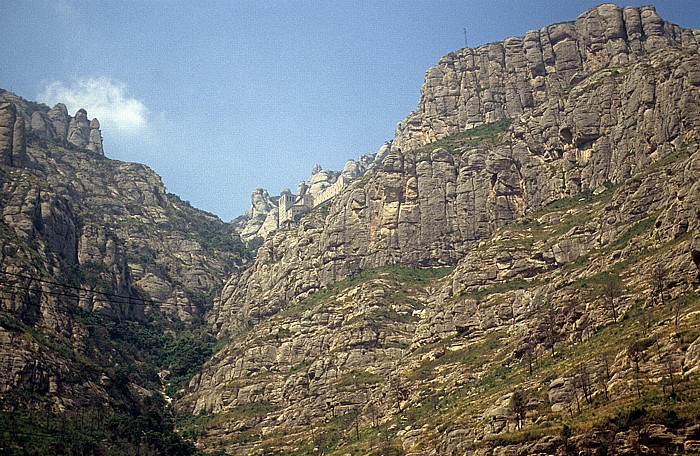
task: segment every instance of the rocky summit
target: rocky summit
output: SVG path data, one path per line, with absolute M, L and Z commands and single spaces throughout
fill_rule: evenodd
M 70 116 L 63 104 L 51 108 L 0 92 L 0 419 L 0 448 L 7 454 L 128 454 L 547 455 L 699 454 L 700 438 L 700 32 L 663 21 L 652 6 L 624 8 L 605 3 L 570 21 L 476 48 L 453 51 L 427 71 L 417 110 L 398 123 L 395 137 L 375 153 L 350 161 L 340 173 L 317 168 L 295 191 L 272 196 L 264 188 L 253 191 L 251 210 L 229 224 L 166 192 L 159 177 L 143 165 L 113 161 L 104 155 L 99 122 L 82 109 Z

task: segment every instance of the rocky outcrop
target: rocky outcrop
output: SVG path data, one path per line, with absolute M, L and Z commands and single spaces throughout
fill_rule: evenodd
M 647 18 L 643 46 L 638 47 L 634 38 L 615 38 L 617 32 L 609 32 L 610 37 L 602 42 L 597 18 L 611 14 L 624 17 L 623 10 L 608 4 L 585 13 L 575 23 L 559 24 L 546 29 L 552 56 L 543 58 L 544 66 L 527 70 L 541 73 L 543 93 L 534 95 L 527 109 L 509 108 L 509 98 L 479 98 L 478 109 L 499 109 L 499 115 L 485 115 L 473 122 L 426 135 L 411 143 L 400 129 L 393 143 L 382 149 L 380 166 L 336 196 L 323 222 L 308 221 L 279 239 L 268 239 L 260 255 L 245 279 L 259 284 L 268 282 L 278 284 L 263 301 L 272 313 L 279 302 L 293 303 L 298 290 L 310 291 L 370 267 L 396 263 L 417 266 L 454 265 L 481 242 L 494 234 L 498 228 L 553 201 L 582 194 L 597 194 L 654 164 L 682 152 L 698 129 L 700 106 L 700 62 L 697 56 L 696 32 L 663 24 L 663 36 L 652 31 L 653 9 L 627 9 L 630 18 L 635 11 Z M 460 104 L 427 94 L 432 90 L 448 90 L 466 98 L 471 92 L 470 85 L 453 83 L 454 78 L 472 78 L 476 81 L 523 80 L 523 67 L 507 59 L 500 62 L 516 73 L 494 77 L 481 76 L 487 63 L 475 68 L 444 63 L 427 73 L 420 112 L 432 113 L 441 120 L 460 116 Z M 503 259 L 504 263 L 546 269 L 548 261 L 567 263 L 596 243 L 596 232 L 589 227 L 578 227 L 542 258 L 527 266 L 521 258 Z M 426 142 L 456 132 L 462 128 L 507 116 L 517 117 L 476 128 L 415 149 Z M 256 292 L 244 294 L 239 290 L 230 311 L 257 301 Z M 286 268 L 273 266 L 281 258 L 309 258 L 309 264 Z M 428 114 L 409 117 L 408 123 L 433 128 Z M 479 48 L 481 52 L 509 49 L 508 41 Z M 452 76 L 433 81 L 434 74 L 447 68 Z M 565 51 L 582 48 L 579 43 L 586 43 L 586 54 Z M 242 315 L 231 322 L 235 327 L 247 318 Z M 433 100 L 443 99 L 442 108 Z M 452 54 L 445 59 L 459 59 Z
M 135 401 L 153 387 L 153 379 L 123 378 L 115 394 L 115 361 L 136 363 L 137 354 L 114 339 L 104 326 L 123 324 L 124 320 L 134 325 L 157 321 L 160 326 L 180 328 L 203 318 L 206 307 L 212 306 L 213 293 L 242 262 L 245 251 L 232 228 L 212 215 L 197 210 L 167 192 L 160 178 L 144 165 L 107 160 L 102 155 L 98 121 L 88 122 L 84 110 L 70 124 L 72 139 L 84 141 L 74 145 L 55 133 L 69 118 L 62 104 L 47 113 L 4 91 L 1 96 L 7 101 L 0 105 L 0 144 L 3 160 L 0 164 L 0 277 L 0 384 L 7 395 L 23 390 L 45 398 L 42 407 L 60 413 L 78 407 L 117 408 L 130 387 Z M 32 122 L 27 132 L 21 127 L 28 115 Z
M 96 150 L 98 124 L 81 111 L 71 120 L 63 108 L 30 107 L 9 95 L 15 119 L 0 122 L 4 152 L 19 116 L 40 139 L 56 134 L 48 153 L 34 136 L 27 146 L 26 169 L 2 164 L 0 247 L 3 281 L 0 328 L 0 384 L 37 394 L 58 410 L 96 401 L 127 402 L 118 379 L 150 401 L 159 401 L 166 372 L 143 371 L 143 379 L 113 368 L 120 359 L 139 367 L 152 361 L 115 345 L 101 346 L 92 332 L 147 346 L 164 342 L 139 323 L 175 333 L 190 322 L 210 323 L 223 348 L 173 398 L 172 407 L 187 416 L 181 422 L 204 449 L 243 454 L 281 453 L 392 454 L 658 454 L 696 451 L 700 437 L 693 401 L 697 396 L 699 300 L 698 296 L 700 173 L 700 62 L 697 55 L 698 33 L 663 22 L 650 7 L 622 9 L 606 3 L 585 13 L 575 22 L 554 25 L 522 37 L 448 55 L 428 72 L 419 109 L 399 125 L 396 138 L 371 159 L 349 162 L 340 176 L 354 179 L 329 201 L 280 230 L 270 222 L 277 202 L 263 190 L 254 191 L 251 210 L 236 226 L 252 237 L 267 233 L 254 262 L 243 266 L 237 238 L 228 226 L 166 193 L 160 178 L 141 165 L 114 162 L 80 148 Z M 303 191 L 325 192 L 338 174 L 316 168 Z M 58 283 L 81 286 L 80 295 L 56 294 Z M 136 308 L 131 301 L 145 296 L 158 301 Z M 65 124 L 69 148 L 57 132 Z M 222 286 L 214 303 L 205 296 Z M 111 324 L 94 325 L 98 315 Z
M 55 136 L 59 138 L 68 138 L 68 129 L 71 121 L 65 105 L 61 103 L 59 103 L 47 112 L 47 116 L 51 123 Z
M 20 166 L 24 163 L 26 152 L 25 127 L 24 119 L 13 103 L 5 101 L 0 104 L 0 163 L 11 166 Z
M 670 49 L 682 49 L 691 54 L 697 52 L 700 32 L 682 28 L 662 20 L 652 6 L 621 8 L 612 4 L 603 4 L 584 13 L 576 21 L 557 24 L 497 43 L 488 44 L 475 49 L 467 48 L 444 56 L 435 67 L 430 68 L 427 72 L 418 109 L 398 125 L 393 147 L 403 151 L 410 150 L 475 126 L 505 118 L 516 118 L 543 104 L 548 106 L 545 117 L 555 121 L 559 119 L 561 103 L 566 91 L 592 74 L 606 68 L 626 67 L 645 60 L 647 56 L 655 52 Z M 580 121 L 596 121 L 595 111 L 589 111 L 588 117 L 581 111 Z M 579 130 L 581 140 L 587 141 L 585 130 Z M 556 141 L 559 131 L 548 137 Z M 562 124 L 561 128 L 572 127 Z
M 180 402 L 188 411 L 215 411 L 222 417 L 201 442 L 210 446 L 223 436 L 260 435 L 260 445 L 225 444 L 233 452 L 250 452 L 289 437 L 293 447 L 305 438 L 288 417 L 295 417 L 314 430 L 335 419 L 328 404 L 343 403 L 346 414 L 357 413 L 357 398 L 339 392 L 331 379 L 343 366 L 349 347 L 330 349 L 335 335 L 324 331 L 328 320 L 339 334 L 353 326 L 352 309 L 338 304 L 350 299 L 360 307 L 376 290 L 362 281 L 365 274 L 398 264 L 430 271 L 439 266 L 455 267 L 449 276 L 395 301 L 411 304 L 412 335 L 395 354 L 401 359 L 387 370 L 381 386 L 372 387 L 360 413 L 369 429 L 382 429 L 371 416 L 383 413 L 387 430 L 408 454 L 550 454 L 613 448 L 629 450 L 639 441 L 651 451 L 671 451 L 686 430 L 682 425 L 668 432 L 650 421 L 632 431 L 623 428 L 573 437 L 558 429 L 540 438 L 522 431 L 579 414 L 612 396 L 632 398 L 642 371 L 648 385 L 667 388 L 681 369 L 693 370 L 697 351 L 692 339 L 676 345 L 667 313 L 654 325 L 644 322 L 665 299 L 693 300 L 698 260 L 696 238 L 700 189 L 697 182 L 700 85 L 698 81 L 697 32 L 662 22 L 651 7 L 622 9 L 606 3 L 585 13 L 576 22 L 554 25 L 526 36 L 448 55 L 427 73 L 419 109 L 399 125 L 396 138 L 376 156 L 372 170 L 340 192 L 325 211 L 312 211 L 294 226 L 271 233 L 253 264 L 226 284 L 211 320 L 221 337 L 246 337 L 223 350 L 189 386 Z M 248 403 L 263 402 L 275 409 L 241 427 L 226 418 Z M 610 328 L 638 319 L 649 335 L 645 341 L 615 339 Z M 586 341 L 593 347 L 603 334 L 610 351 L 594 351 L 601 359 L 570 354 Z M 291 356 L 297 366 L 284 365 L 280 347 L 304 339 L 304 357 Z M 332 308 L 328 319 L 299 328 L 300 311 L 311 320 Z M 368 285 L 352 299 L 344 293 L 346 284 Z M 543 356 L 558 366 L 537 377 Z M 360 362 L 376 368 L 371 349 L 366 348 Z M 518 403 L 507 381 L 515 379 L 522 388 Z M 293 334 L 273 335 L 273 328 L 293 328 Z M 407 279 L 391 291 L 398 297 L 402 286 L 416 286 Z M 660 340 L 656 354 L 644 344 Z M 392 308 L 394 301 L 378 304 L 384 312 Z M 404 317 L 391 315 L 397 328 Z M 285 396 L 296 397 L 295 404 L 282 401 Z M 327 404 L 325 413 L 314 408 Z
M 315 165 L 308 180 L 300 183 L 297 189 L 296 195 L 304 193 L 310 195 L 315 206 L 336 196 L 345 186 L 347 182 L 362 176 L 368 171 L 373 169 L 375 165 L 375 154 L 366 154 L 355 160 L 350 158 L 341 172 L 323 170 L 319 164 Z M 279 228 L 279 197 L 270 197 L 266 189 L 255 189 L 251 196 L 252 207 L 244 214 L 231 222 L 243 241 L 250 243 L 257 239 L 264 240 L 268 238 L 271 233 Z
M 50 140 L 62 140 L 77 147 L 94 152 L 100 155 L 104 155 L 103 143 L 99 120 L 95 119 L 89 120 L 85 109 L 79 109 L 73 117 L 69 116 L 65 104 L 59 103 L 51 109 L 43 105 L 30 104 L 21 98 L 11 93 L 0 89 L 0 100 L 13 106 L 14 114 L 7 113 L 6 117 L 14 115 L 17 124 L 14 128 L 17 137 L 15 141 L 16 155 L 20 158 L 24 153 L 25 133 L 29 133 L 35 137 Z M 23 166 L 16 163 L 14 166 Z
M 235 227 L 244 241 L 249 241 L 258 236 L 266 238 L 269 233 L 277 228 L 278 224 L 275 215 L 277 208 L 276 202 L 271 199 L 267 191 L 260 188 L 253 191 L 251 195 L 251 208 L 242 216 L 232 222 Z
M 95 118 L 90 121 L 87 149 L 97 153 L 104 156 L 103 142 L 100 127 L 99 120 Z
M 71 118 L 68 128 L 67 139 L 68 142 L 82 148 L 87 148 L 90 138 L 90 122 L 87 116 L 86 110 L 80 109 L 73 118 Z

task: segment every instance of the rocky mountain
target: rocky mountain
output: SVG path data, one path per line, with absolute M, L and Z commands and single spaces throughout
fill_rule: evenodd
M 181 410 L 211 417 L 195 421 L 203 445 L 242 454 L 271 450 L 303 453 L 314 448 L 341 454 L 394 451 L 409 454 L 552 454 L 568 450 L 622 452 L 634 447 L 694 448 L 696 420 L 689 411 L 671 427 L 646 403 L 634 402 L 634 382 L 645 383 L 637 392 L 639 401 L 683 378 L 689 402 L 698 383 L 685 373 L 697 368 L 696 351 L 697 269 L 697 164 L 700 67 L 697 54 L 699 33 L 664 22 L 651 7 L 619 7 L 607 3 L 582 14 L 576 21 L 554 25 L 521 37 L 449 54 L 427 72 L 419 109 L 401 123 L 380 167 L 350 184 L 329 206 L 313 212 L 290 229 L 274 231 L 262 245 L 252 266 L 228 282 L 210 320 L 229 344 L 216 354 L 176 401 Z M 624 422 L 616 413 L 643 413 L 636 427 L 593 422 L 594 414 Z M 594 357 L 609 359 L 604 376 Z M 610 394 L 627 407 L 614 412 Z M 680 412 L 662 399 L 666 411 Z M 584 366 L 587 375 L 574 371 L 577 364 Z
M 260 188 L 253 190 L 251 196 L 251 207 L 246 213 L 231 222 L 243 241 L 247 242 L 251 246 L 268 238 L 271 233 L 279 228 L 279 196 L 270 196 L 267 190 Z M 367 154 L 355 159 L 348 160 L 341 172 L 322 169 L 318 164 L 312 169 L 311 176 L 306 180 L 300 183 L 295 194 L 299 195 L 303 191 L 309 194 L 314 199 L 318 200 L 328 188 L 336 184 L 341 177 L 349 181 L 362 176 L 368 171 L 373 170 L 381 161 L 383 154 L 388 148 L 388 144 L 382 147 L 376 154 Z
M 396 136 L 374 155 L 349 163 L 341 174 L 316 169 L 306 184 L 317 195 L 345 174 L 349 182 L 331 199 L 281 226 L 274 215 L 280 202 L 263 189 L 253 192 L 251 211 L 230 226 L 165 192 L 159 178 L 144 166 L 108 160 L 98 146 L 99 124 L 80 111 L 73 118 L 53 123 L 60 109 L 30 103 L 4 91 L 0 96 L 2 295 L 0 360 L 2 435 L 17 451 L 75 441 L 68 454 L 192 454 L 197 451 L 236 454 L 514 455 L 525 454 L 695 454 L 700 452 L 700 293 L 700 140 L 700 32 L 665 22 L 650 5 L 639 8 L 603 4 L 568 22 L 443 57 L 427 74 L 418 109 L 397 125 Z M 240 239 L 259 248 L 253 260 Z M 33 443 L 22 435 L 44 435 Z
M 52 109 L 26 101 L 6 91 L 0 95 L 0 149 L 3 160 L 0 166 L 0 278 L 0 336 L 2 427 L 28 422 L 16 413 L 33 409 L 28 418 L 46 412 L 46 423 L 62 422 L 61 430 L 73 429 L 76 412 L 128 418 L 157 408 L 150 395 L 187 377 L 214 342 L 201 321 L 225 279 L 250 259 L 234 230 L 212 215 L 196 209 L 166 191 L 160 177 L 143 165 L 110 160 L 103 155 L 99 122 L 81 109 L 71 118 L 61 103 Z M 182 360 L 174 349 L 200 351 L 202 356 Z M 138 442 L 124 442 L 126 452 Z M 25 431 L 30 435 L 39 431 L 31 426 Z M 188 342 L 203 346 L 190 348 Z

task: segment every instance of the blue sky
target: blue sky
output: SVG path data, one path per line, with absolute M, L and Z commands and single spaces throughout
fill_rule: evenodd
M 140 1 L 4 0 L 0 8 L 4 24 L 0 31 L 0 86 L 28 99 L 47 102 L 64 101 L 72 111 L 85 106 L 89 116 L 100 118 L 107 157 L 147 164 L 162 176 L 167 189 L 228 221 L 248 209 L 251 189 L 262 187 L 275 194 L 307 177 L 316 162 L 328 169 L 341 169 L 346 160 L 374 151 L 393 136 L 396 124 L 417 106 L 425 70 L 436 63 L 441 56 L 464 46 L 463 28 L 467 29 L 470 47 L 496 41 L 557 22 L 571 20 L 600 1 L 351 1 Z M 654 2 L 661 16 L 684 27 L 700 28 L 699 0 L 666 0 Z

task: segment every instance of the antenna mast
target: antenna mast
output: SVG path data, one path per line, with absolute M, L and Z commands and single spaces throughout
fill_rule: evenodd
M 467 32 L 466 28 L 463 29 L 464 35 L 464 41 L 465 47 L 468 47 Z

